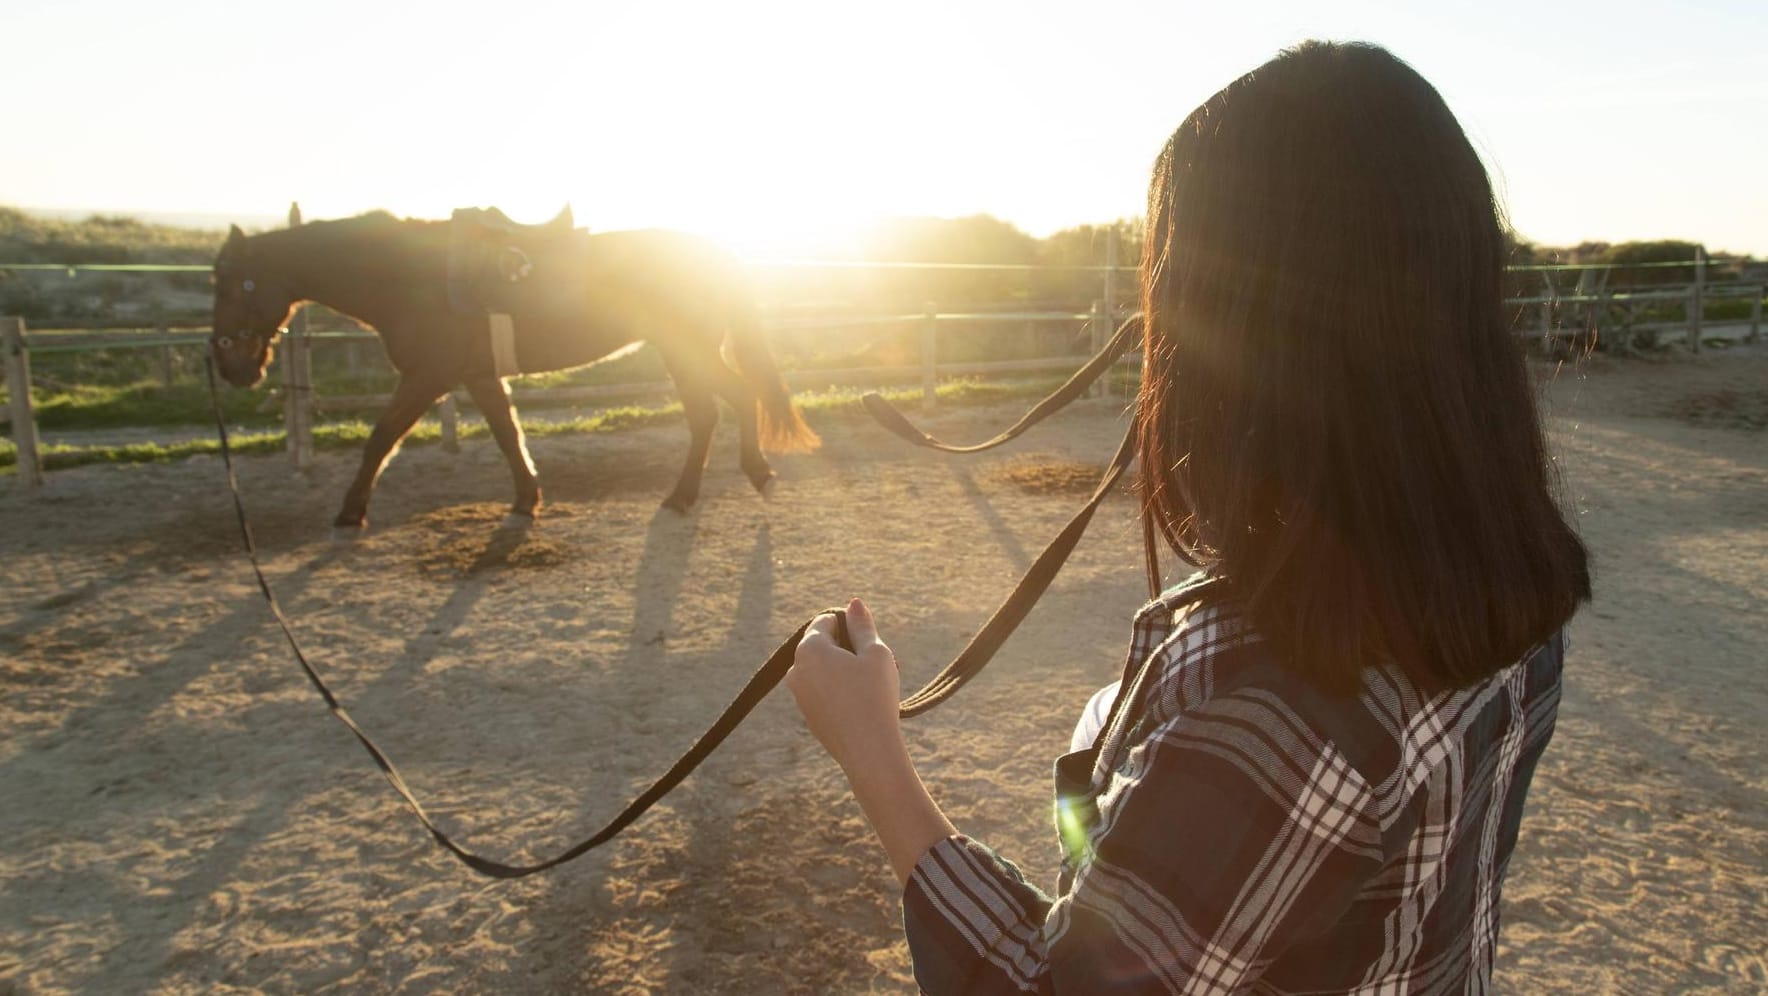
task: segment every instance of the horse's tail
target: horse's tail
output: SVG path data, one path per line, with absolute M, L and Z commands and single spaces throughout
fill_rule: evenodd
M 769 452 L 788 453 L 811 452 L 820 445 L 820 437 L 804 421 L 776 365 L 756 316 L 745 308 L 731 323 L 727 351 L 733 366 L 756 395 L 760 445 Z

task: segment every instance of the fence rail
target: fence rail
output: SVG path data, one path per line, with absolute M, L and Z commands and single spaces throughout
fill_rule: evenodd
M 749 261 L 752 267 L 950 270 L 1066 270 L 1099 273 L 1104 292 L 1089 311 L 941 311 L 931 303 L 922 313 L 779 318 L 766 324 L 771 332 L 836 331 L 883 327 L 920 327 L 920 359 L 914 366 L 787 370 L 783 375 L 794 389 L 921 381 L 924 406 L 933 406 L 938 378 L 1050 372 L 1074 368 L 1074 357 L 959 363 L 939 360 L 940 328 L 955 323 L 1079 323 L 1097 349 L 1124 315 L 1117 290 L 1118 277 L 1135 269 L 1118 265 L 1115 240 L 1107 241 L 1107 264 L 1094 266 L 1040 267 L 1028 264 L 956 264 L 778 259 Z M 1543 274 L 1544 292 L 1505 300 L 1517 312 L 1516 335 L 1548 342 L 1558 337 L 1584 335 L 1616 309 L 1628 314 L 1628 333 L 1686 328 L 1690 350 L 1700 350 L 1706 304 L 1722 297 L 1748 297 L 1752 302 L 1747 341 L 1759 340 L 1764 284 L 1740 282 L 1710 283 L 1704 278 L 1711 259 L 1623 264 L 1540 264 L 1511 267 L 1511 271 Z M 31 408 L 29 353 L 49 354 L 112 349 L 159 349 L 164 380 L 172 382 L 176 349 L 206 347 L 208 328 L 159 326 L 132 330 L 92 329 L 26 334 L 23 319 L 0 317 L 9 397 L 6 414 L 17 447 L 21 480 L 34 485 L 42 482 L 35 418 Z M 368 342 L 378 337 L 369 330 L 305 330 L 305 312 L 298 313 L 284 339 L 279 361 L 289 452 L 297 468 L 311 463 L 314 410 L 350 410 L 385 406 L 390 394 L 317 396 L 310 388 L 311 349 L 315 344 Z M 1558 291 L 1551 275 L 1571 271 L 1602 274 L 1631 269 L 1665 269 L 1679 267 L 1695 271 L 1692 283 L 1671 287 Z M 608 402 L 670 393 L 668 381 L 548 388 L 515 388 L 518 403 L 559 404 Z M 190 264 L 0 264 L 0 269 L 151 272 L 208 272 L 210 266 Z M 458 438 L 458 403 L 451 392 L 438 407 L 447 444 Z M 1637 321 L 1641 308 L 1682 305 L 1681 320 Z M 1582 321 L 1567 322 L 1564 316 L 1581 311 Z M 300 224 L 297 209 L 291 211 L 291 224 Z
M 770 331 L 828 331 L 882 326 L 919 327 L 920 361 L 914 365 L 791 369 L 781 373 L 791 388 L 860 386 L 921 381 L 923 406 L 933 407 L 940 378 L 1046 373 L 1073 369 L 1078 361 L 1070 356 L 1001 361 L 943 362 L 939 355 L 940 326 L 958 323 L 1083 323 L 1099 342 L 1109 331 L 1110 318 L 1101 299 L 1091 311 L 942 312 L 931 304 L 925 313 L 787 320 L 768 324 Z M 35 446 L 35 421 L 30 399 L 28 361 L 29 353 L 66 353 L 105 349 L 169 349 L 207 346 L 208 331 L 160 329 L 110 332 L 58 332 L 26 334 L 22 319 L 1 319 L 8 329 L 6 355 L 11 402 L 9 419 L 15 426 L 30 425 L 32 473 L 25 475 L 24 445 L 20 446 L 21 477 L 34 485 L 41 482 Z M 311 385 L 311 348 L 315 341 L 362 342 L 377 340 L 376 334 L 367 330 L 304 332 L 292 323 L 284 337 L 278 357 L 291 455 L 298 469 L 311 463 L 313 412 L 384 408 L 392 395 L 322 395 L 297 385 Z M 631 383 L 566 387 L 515 388 L 511 394 L 518 404 L 605 403 L 671 393 L 674 385 L 664 380 Z M 452 391 L 438 406 L 445 446 L 458 437 L 458 403 Z

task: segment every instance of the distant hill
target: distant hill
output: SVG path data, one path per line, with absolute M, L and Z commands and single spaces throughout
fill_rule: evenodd
M 209 281 L 207 273 L 148 274 L 27 270 L 7 270 L 5 264 L 210 264 L 224 239 L 224 229 L 184 227 L 125 216 L 93 215 L 68 219 L 0 205 L 0 314 L 20 316 L 33 323 L 78 324 L 95 321 L 147 324 L 203 322 L 209 306 Z
M 237 224 L 249 231 L 280 227 L 286 223 L 286 216 L 266 213 L 246 215 L 206 212 L 139 211 L 92 209 L 75 209 L 26 207 L 16 209 L 29 216 L 52 221 L 80 221 L 95 217 L 135 219 L 148 225 L 224 232 L 230 224 Z
M 0 207 L 0 267 L 7 263 L 115 264 L 120 263 L 206 263 L 213 259 L 224 238 L 225 230 L 192 228 L 145 221 L 134 217 L 97 215 L 76 219 L 47 217 L 16 208 Z

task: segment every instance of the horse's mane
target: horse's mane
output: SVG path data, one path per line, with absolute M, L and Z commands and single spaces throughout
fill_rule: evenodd
M 342 248 L 344 243 L 410 238 L 445 229 L 447 222 L 421 219 L 401 218 L 382 208 L 347 218 L 316 221 L 288 231 L 299 231 L 310 237 L 325 240 L 329 247 Z
M 375 210 L 349 218 L 313 221 L 298 227 L 267 232 L 257 237 L 266 249 L 290 259 L 297 256 L 306 261 L 322 260 L 325 266 L 362 272 L 384 272 L 389 264 L 417 264 L 431 253 L 445 251 L 447 243 L 447 222 L 401 218 L 385 210 Z

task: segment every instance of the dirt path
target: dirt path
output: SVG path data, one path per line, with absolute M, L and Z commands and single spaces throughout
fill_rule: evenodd
M 442 854 L 407 816 L 348 734 L 328 718 L 270 624 L 237 549 L 215 459 L 173 465 L 83 468 L 56 474 L 40 495 L 0 484 L 0 991 L 393 991 L 839 993 L 911 990 L 892 879 L 859 813 L 782 695 L 768 700 L 713 760 L 624 838 L 555 874 L 503 885 L 478 878 Z M 655 510 L 678 469 L 686 432 L 670 429 L 536 441 L 550 514 L 517 545 L 496 538 L 508 479 L 489 441 L 472 441 L 458 458 L 429 447 L 404 454 L 387 473 L 362 542 L 333 547 L 325 529 L 355 454 L 325 453 L 311 481 L 292 477 L 277 457 L 248 460 L 241 474 L 275 586 L 318 664 L 440 817 L 485 851 L 542 855 L 597 826 L 684 747 L 774 645 L 810 612 L 857 591 L 869 596 L 910 680 L 925 677 L 953 653 L 1077 504 L 1122 430 L 1110 403 L 1087 402 L 1000 455 L 954 459 L 908 449 L 863 424 L 827 426 L 822 453 L 778 460 L 782 486 L 766 503 L 747 489 L 727 435 L 716 444 L 702 508 L 686 520 Z M 1597 602 L 1578 619 L 1560 730 L 1544 762 L 1507 889 L 1501 991 L 1759 992 L 1768 982 L 1761 912 L 1768 884 L 1768 666 L 1768 351 L 1590 364 L 1551 388 L 1555 447 L 1599 571 Z M 984 678 L 908 732 L 928 780 L 959 826 L 1020 860 L 1037 881 L 1053 878 L 1047 771 L 1086 695 L 1120 668 L 1128 613 L 1140 602 L 1139 541 L 1128 499 L 1112 499 L 1046 601 Z M 941 416 L 944 433 L 977 439 L 1013 414 L 997 409 Z

